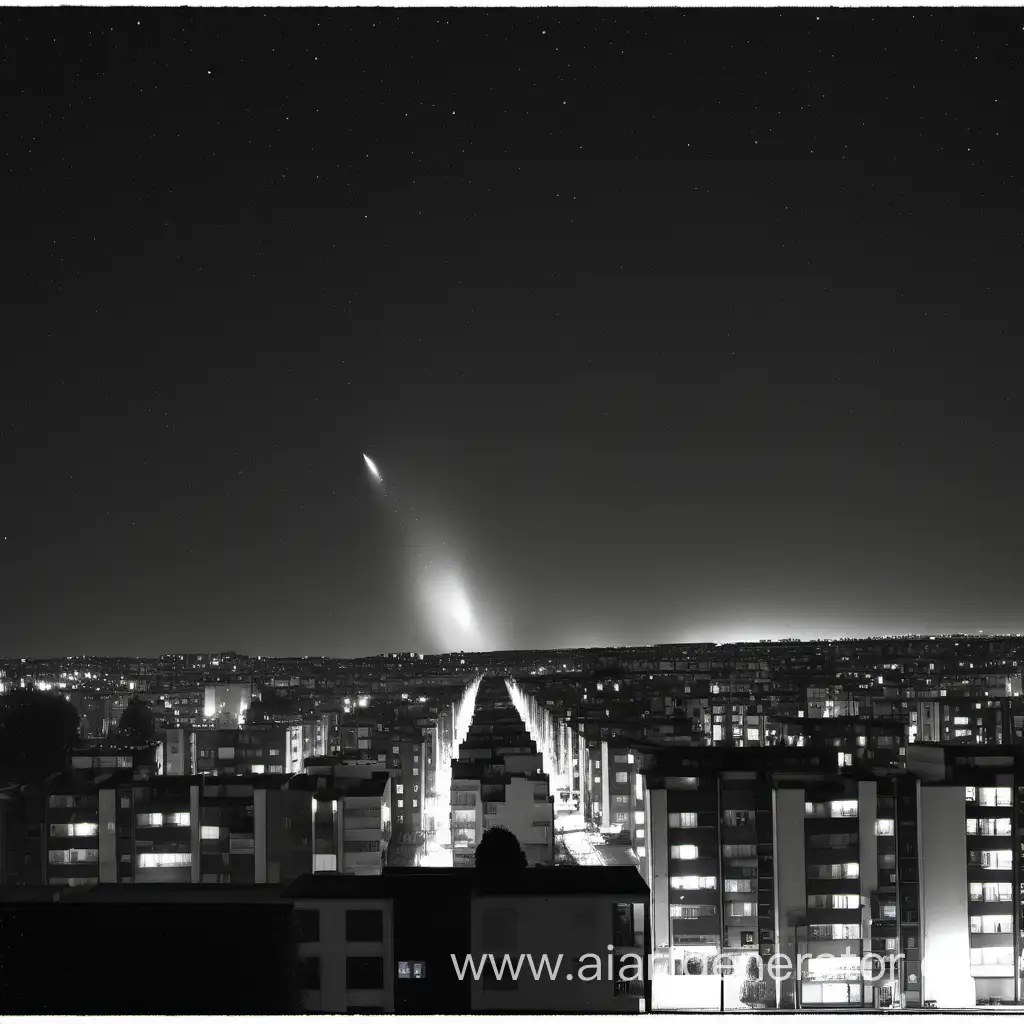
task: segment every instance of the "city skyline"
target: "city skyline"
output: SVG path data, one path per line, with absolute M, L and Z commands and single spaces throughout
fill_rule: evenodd
M 8 348 L 0 442 L 8 469 L 0 521 L 0 651 L 12 656 L 230 648 L 354 657 L 387 650 L 539 649 L 785 636 L 1016 632 L 1024 625 L 1015 456 L 1021 441 L 1019 313 L 1020 181 L 1012 144 L 1020 114 L 1021 12 L 1012 9 L 584 10 L 151 9 L 2 11 L 10 238 L 1 261 Z

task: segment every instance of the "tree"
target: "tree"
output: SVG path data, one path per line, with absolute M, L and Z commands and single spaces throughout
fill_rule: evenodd
M 760 965 L 759 957 L 753 955 L 748 958 L 746 963 L 745 980 L 742 986 L 740 1001 L 749 1006 L 763 1008 L 767 1007 L 768 993 L 768 987 L 763 978 L 763 969 Z
M 146 703 L 133 698 L 125 708 L 119 721 L 117 732 L 118 738 L 134 745 L 143 745 L 153 739 L 155 729 L 152 713 Z
M 497 826 L 486 830 L 476 851 L 475 862 L 477 868 L 488 870 L 519 870 L 527 867 L 527 859 L 514 833 L 503 827 Z
M 23 784 L 41 781 L 51 774 L 65 770 L 78 736 L 79 716 L 74 707 L 63 696 L 32 690 L 18 690 L 0 699 L 0 771 L 11 780 Z

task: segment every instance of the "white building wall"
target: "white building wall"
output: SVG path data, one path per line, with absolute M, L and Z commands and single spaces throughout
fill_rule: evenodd
M 878 887 L 878 839 L 876 833 L 877 811 L 877 783 L 873 781 L 859 781 L 858 788 L 859 875 L 862 913 L 861 918 L 862 952 L 871 951 L 871 895 Z
M 190 789 L 191 857 L 191 883 L 196 884 L 201 883 L 201 826 L 200 803 L 200 785 L 192 785 Z
M 295 909 L 311 909 L 319 912 L 319 941 L 299 944 L 297 952 L 300 957 L 314 957 L 320 959 L 320 990 L 303 992 L 304 1007 L 309 1011 L 336 1014 L 349 1012 L 349 1006 L 376 1006 L 387 1012 L 394 1012 L 395 965 L 392 957 L 393 939 L 393 916 L 391 900 L 295 900 Z M 382 957 L 384 988 L 380 990 L 351 990 L 347 989 L 346 960 L 350 957 Z M 346 936 L 346 914 L 349 909 L 380 909 L 383 914 L 382 942 L 348 942 Z
M 614 995 L 614 983 L 606 967 L 613 936 L 613 908 L 616 902 L 636 902 L 635 928 L 642 919 L 643 903 L 634 897 L 616 897 L 612 895 L 510 896 L 479 896 L 473 900 L 471 918 L 473 956 L 494 953 L 499 963 L 502 955 L 533 954 L 535 964 L 545 952 L 551 963 L 561 953 L 563 965 L 576 964 L 578 958 L 590 953 L 583 964 L 594 964 L 594 954 L 601 959 L 601 980 L 580 981 L 570 969 L 560 971 L 556 980 L 545 978 L 535 981 L 529 969 L 522 971 L 515 988 L 491 989 L 481 980 L 471 982 L 471 1005 L 474 1013 L 507 1013 L 534 1014 L 539 1012 L 596 1013 L 640 1012 L 641 1000 L 636 996 Z M 632 950 L 616 946 L 616 953 L 625 954 Z M 635 952 L 643 959 L 643 946 L 636 946 Z
M 968 913 L 967 853 L 965 824 L 965 792 L 962 786 L 920 786 L 919 837 L 923 1000 L 934 1000 L 937 1009 L 975 1008 L 975 987 L 970 968 L 970 939 Z
M 497 813 L 486 817 L 483 828 L 503 827 L 515 834 L 531 866 L 538 864 L 552 864 L 554 860 L 553 827 L 553 805 L 545 798 L 537 798 L 535 791 L 541 789 L 547 794 L 547 781 L 530 777 L 511 777 L 505 787 L 505 801 L 496 803 Z

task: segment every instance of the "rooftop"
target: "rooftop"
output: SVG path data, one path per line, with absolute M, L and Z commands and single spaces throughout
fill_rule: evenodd
M 634 866 L 603 867 L 567 867 L 562 867 L 486 872 L 470 869 L 434 868 L 387 868 L 381 876 L 351 876 L 327 874 L 303 875 L 285 890 L 285 897 L 291 899 L 316 899 L 345 898 L 386 899 L 398 896 L 408 889 L 429 886 L 433 892 L 440 886 L 449 891 L 456 889 L 475 892 L 480 895 L 601 895 L 646 897 L 649 892 L 648 886 Z

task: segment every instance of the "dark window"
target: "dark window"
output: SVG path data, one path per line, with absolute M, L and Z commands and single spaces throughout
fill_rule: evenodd
M 613 907 L 613 945 L 618 946 L 632 946 L 634 941 L 633 916 L 633 908 L 631 904 L 625 903 L 618 903 Z
M 347 957 L 346 962 L 346 989 L 384 989 L 384 961 L 382 957 L 361 958 L 357 957 Z
M 314 909 L 295 909 L 295 920 L 297 935 L 296 942 L 319 942 L 319 911 Z
M 298 962 L 298 983 L 300 988 L 306 990 L 320 990 L 320 959 L 315 958 L 300 958 Z
M 378 942 L 383 940 L 383 912 L 378 910 L 360 910 L 347 910 L 346 917 L 346 941 L 351 942 Z

